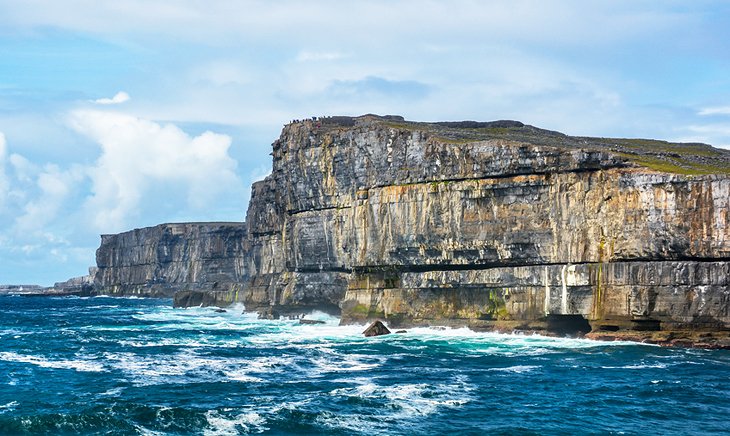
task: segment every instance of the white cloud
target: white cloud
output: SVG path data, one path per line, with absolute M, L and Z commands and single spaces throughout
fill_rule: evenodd
M 701 116 L 722 115 L 730 115 L 730 106 L 725 106 L 723 107 L 710 107 L 701 109 L 697 114 Z
M 107 35 L 127 35 L 138 38 L 160 35 L 176 40 L 223 44 L 242 39 L 295 40 L 308 44 L 318 41 L 329 41 L 338 35 L 363 44 L 426 39 L 430 42 L 460 39 L 470 35 L 481 34 L 492 38 L 500 36 L 541 43 L 548 39 L 574 45 L 587 45 L 653 34 L 660 30 L 675 29 L 691 18 L 650 5 L 628 0 L 608 0 L 591 2 L 519 0 L 481 2 L 470 0 L 443 2 L 425 0 L 349 2 L 283 0 L 278 2 L 229 0 L 216 2 L 147 0 L 128 0 L 121 2 L 28 0 L 21 2 L 8 2 L 0 19 L 1 27 L 51 27 Z
M 15 176 L 19 181 L 29 183 L 38 171 L 38 167 L 23 156 L 16 153 L 12 153 L 9 158 L 10 163 L 14 171 Z
M 193 138 L 173 124 L 161 124 L 122 113 L 91 110 L 77 110 L 70 115 L 71 127 L 102 145 L 102 153 L 95 165 L 89 170 L 93 193 L 86 201 L 85 208 L 93 217 L 93 223 L 98 230 L 105 232 L 124 230 L 132 217 L 138 214 L 143 204 L 152 208 L 161 207 L 166 203 L 177 203 L 180 196 L 187 198 L 186 208 L 200 209 L 212 205 L 218 195 L 241 184 L 235 172 L 236 163 L 228 154 L 231 141 L 230 136 L 207 132 Z M 146 215 L 154 216 L 154 210 L 146 210 Z M 156 197 L 151 196 L 148 191 L 156 191 Z
M 36 165 L 18 153 L 10 153 L 4 134 L 0 133 L 0 255 L 3 259 L 1 275 L 7 280 L 18 272 L 19 268 L 31 267 L 34 277 L 44 274 L 43 283 L 49 284 L 50 269 L 68 261 L 67 250 L 71 244 L 67 236 L 78 232 L 75 226 L 77 221 L 76 208 L 72 203 L 72 195 L 78 192 L 81 182 L 86 179 L 84 167 L 73 165 L 66 169 L 54 164 Z M 27 277 L 21 281 L 36 282 L 40 279 Z M 52 264 L 40 265 L 41 259 L 49 260 Z M 80 259 L 78 255 L 73 259 Z
M 15 230 L 21 232 L 43 231 L 47 224 L 56 219 L 62 207 L 72 191 L 85 178 L 85 171 L 81 166 L 75 165 L 66 171 L 53 164 L 47 164 L 41 173 L 37 175 L 36 184 L 39 191 L 38 197 L 26 203 L 23 209 L 23 214 L 17 217 L 15 221 Z M 57 242 L 52 239 L 48 242 Z
M 174 125 L 158 123 L 117 112 L 86 109 L 73 112 L 65 118 L 75 130 L 99 145 L 100 154 L 96 162 L 59 164 L 38 162 L 38 156 L 31 159 L 9 150 L 4 135 L 0 132 L 0 254 L 6 261 L 0 268 L 4 280 L 40 281 L 45 284 L 83 273 L 85 267 L 93 263 L 93 246 L 98 240 L 98 232 L 116 232 L 143 225 L 151 225 L 178 217 L 184 220 L 231 219 L 216 212 L 221 205 L 243 214 L 244 186 L 235 174 L 236 163 L 229 155 L 230 137 L 209 132 L 190 136 Z M 44 262 L 48 270 L 42 273 L 34 272 L 33 268 Z M 72 271 L 53 276 L 56 269 Z
M 120 104 L 126 102 L 130 100 L 129 94 L 123 91 L 120 91 L 111 98 L 103 98 L 95 100 L 94 99 L 94 103 L 102 105 L 113 105 Z

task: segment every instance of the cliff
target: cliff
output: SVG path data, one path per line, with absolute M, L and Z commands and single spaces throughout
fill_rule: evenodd
M 95 288 L 97 293 L 115 295 L 140 295 L 158 297 L 172 297 L 176 292 L 194 290 L 221 291 L 230 304 L 235 298 L 235 293 L 244 277 L 243 266 L 245 236 L 246 232 L 243 223 L 182 223 L 178 224 L 165 224 L 112 235 L 101 235 L 101 245 L 96 253 L 97 267 L 93 274 Z
M 169 250 L 160 258 L 161 232 L 147 229 L 103 238 L 96 282 L 103 287 L 167 294 L 183 288 L 189 291 L 176 294 L 176 305 L 243 301 L 248 309 L 273 317 L 315 309 L 341 313 L 343 323 L 381 318 L 395 326 L 443 324 L 484 329 L 587 333 L 595 337 L 623 337 L 660 342 L 686 341 L 717 346 L 730 346 L 730 152 L 699 144 L 673 144 L 661 141 L 571 137 L 514 122 L 411 123 L 399 117 L 362 116 L 315 119 L 287 124 L 273 147 L 273 174 L 254 184 L 245 226 L 221 229 L 221 257 L 207 255 L 192 227 L 180 234 L 180 251 Z M 231 266 L 219 281 L 207 268 L 225 258 Z

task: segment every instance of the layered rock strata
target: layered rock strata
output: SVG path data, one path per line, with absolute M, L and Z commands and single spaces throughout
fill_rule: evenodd
M 177 224 L 165 224 L 112 235 L 102 235 L 101 244 L 96 254 L 97 268 L 94 272 L 94 286 L 97 293 L 115 295 L 138 295 L 158 297 L 172 297 L 176 292 L 201 290 L 217 292 L 214 297 L 208 297 L 206 301 L 229 304 L 233 302 L 244 278 L 243 261 L 245 254 L 246 229 L 243 223 L 181 223 Z M 179 297 L 185 301 L 183 292 Z
M 729 345 L 730 313 L 730 154 L 707 146 L 571 137 L 514 122 L 413 124 L 396 117 L 366 116 L 357 118 L 336 117 L 288 124 L 273 146 L 273 174 L 254 185 L 245 228 L 226 240 L 236 268 L 226 277 L 239 294 L 209 288 L 210 281 L 172 273 L 173 282 L 198 284 L 176 298 L 178 304 L 219 304 L 235 299 L 268 317 L 316 309 L 341 312 L 343 322 L 363 322 L 380 317 L 393 325 L 444 324 L 482 329 L 585 332 L 597 337 L 629 337 L 659 341 L 686 340 Z M 152 259 L 147 253 L 124 264 L 124 248 L 117 257 L 100 256 L 98 282 L 117 283 L 121 290 L 130 283 L 152 290 L 159 265 L 153 263 L 133 274 L 133 264 L 144 264 Z M 146 234 L 130 237 L 129 247 L 145 246 Z M 183 258 L 172 254 L 166 265 Z M 184 252 L 189 262 L 198 255 Z

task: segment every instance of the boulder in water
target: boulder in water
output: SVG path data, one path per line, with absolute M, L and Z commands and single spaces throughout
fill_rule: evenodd
M 215 310 L 216 313 L 226 313 L 227 311 L 227 310 L 220 308 Z
M 380 321 L 376 319 L 363 333 L 365 337 L 368 337 L 386 335 L 391 333 L 389 329 Z

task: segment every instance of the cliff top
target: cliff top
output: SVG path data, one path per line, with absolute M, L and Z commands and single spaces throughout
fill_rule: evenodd
M 209 222 L 172 222 L 159 224 L 152 226 L 132 229 L 124 232 L 111 234 L 104 234 L 100 235 L 102 240 L 109 237 L 116 237 L 120 235 L 123 235 L 141 231 L 145 231 L 160 230 L 170 228 L 177 228 L 184 229 L 194 227 L 245 227 L 244 221 L 238 222 L 211 221 Z
M 559 132 L 542 129 L 517 121 L 503 120 L 486 122 L 470 121 L 446 122 L 421 122 L 407 121 L 402 116 L 391 115 L 381 116 L 369 114 L 357 117 L 338 116 L 324 117 L 315 117 L 305 120 L 296 120 L 291 124 L 303 124 L 307 127 L 325 132 L 352 128 L 379 125 L 397 129 L 424 131 L 444 142 L 458 144 L 494 139 L 500 139 L 552 147 L 603 151 L 617 155 L 635 164 L 658 171 L 690 175 L 717 174 L 730 174 L 730 150 L 720 149 L 707 144 L 697 143 L 675 143 L 653 139 L 603 138 L 571 136 Z

